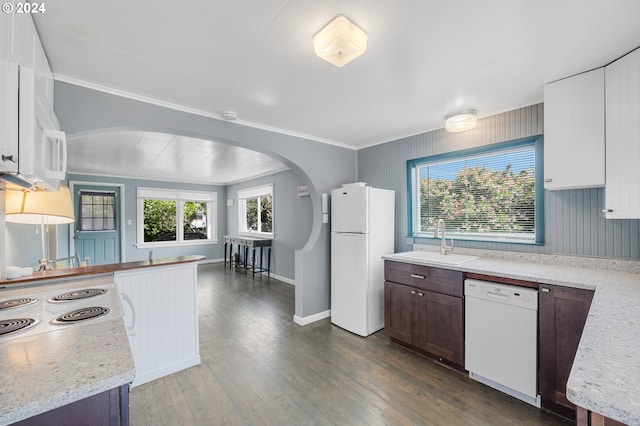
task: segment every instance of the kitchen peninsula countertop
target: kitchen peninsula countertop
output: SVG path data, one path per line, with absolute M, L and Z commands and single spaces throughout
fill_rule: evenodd
M 120 386 L 132 382 L 135 377 L 135 367 L 122 317 L 90 323 L 80 324 L 44 332 L 0 340 L 0 417 L 0 424 L 5 425 L 40 414 Z M 43 282 L 43 288 L 50 291 L 62 291 L 112 283 L 110 274 L 104 274 L 62 282 L 57 280 Z M 14 287 L 0 292 L 0 299 L 5 293 L 9 297 L 27 296 L 33 289 L 25 287 Z
M 149 260 L 90 266 L 65 269 L 42 271 L 36 271 L 31 275 L 13 279 L 0 280 L 0 289 L 10 285 L 33 284 L 34 281 L 63 278 L 70 278 L 87 275 L 110 273 L 152 267 L 165 266 L 175 264 L 200 261 L 206 258 L 200 255 L 185 256 L 164 258 L 154 260 Z
M 630 425 L 640 425 L 640 399 L 637 394 L 640 380 L 640 265 L 638 261 L 514 253 L 456 249 L 457 252 L 481 257 L 456 265 L 450 265 L 422 260 L 415 260 L 395 254 L 383 256 L 384 259 L 505 278 L 570 287 L 596 290 L 567 385 L 567 396 L 570 401 L 584 408 Z
M 71 403 L 132 382 L 135 378 L 136 372 L 123 318 L 94 322 L 53 331 L 0 340 L 0 425 L 9 424 Z M 0 299 L 4 294 L 12 294 L 18 291 L 26 293 L 37 287 L 44 286 L 55 288 L 77 282 L 77 288 L 113 280 L 113 273 L 146 268 L 175 265 L 203 260 L 205 256 L 184 256 L 149 261 L 131 262 L 109 265 L 100 265 L 60 270 L 38 272 L 18 279 L 0 281 Z

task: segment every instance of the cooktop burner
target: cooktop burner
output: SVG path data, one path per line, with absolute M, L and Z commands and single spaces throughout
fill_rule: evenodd
M 87 320 L 90 320 L 109 314 L 110 309 L 105 307 L 87 307 L 68 312 L 57 318 L 52 320 L 52 324 L 71 324 L 76 323 Z
M 65 302 L 79 300 L 106 294 L 109 291 L 105 288 L 87 288 L 83 289 L 74 291 L 61 294 L 58 295 L 49 299 L 50 302 Z
M 22 297 L 24 298 L 7 299 L 9 300 L 0 301 L 0 310 L 5 310 L 29 305 L 37 302 L 39 299 L 28 297 Z
M 14 319 L 0 320 L 0 336 L 4 336 L 25 331 L 32 327 L 36 324 L 36 320 L 31 318 L 18 318 Z

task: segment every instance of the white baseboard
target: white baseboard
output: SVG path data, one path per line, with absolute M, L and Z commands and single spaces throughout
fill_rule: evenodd
M 204 259 L 200 261 L 199 260 L 199 264 L 205 264 L 220 263 L 224 261 L 223 257 L 218 259 Z
M 327 318 L 331 316 L 331 310 L 327 310 L 313 315 L 302 317 L 295 315 L 293 319 L 295 323 L 299 325 L 304 326 L 323 319 Z
M 278 275 L 273 273 L 270 273 L 269 275 L 270 277 L 278 280 L 291 285 L 295 287 L 296 283 L 295 280 L 281 276 Z M 262 272 L 262 274 L 266 276 L 267 274 L 267 272 Z

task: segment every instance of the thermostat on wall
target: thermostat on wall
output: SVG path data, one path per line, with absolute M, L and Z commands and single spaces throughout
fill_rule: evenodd
M 228 207 L 233 206 L 233 201 L 235 200 L 231 199 L 227 199 L 227 205 Z

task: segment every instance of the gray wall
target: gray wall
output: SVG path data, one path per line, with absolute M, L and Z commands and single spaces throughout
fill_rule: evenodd
M 300 197 L 296 195 L 297 187 L 303 184 L 299 177 L 290 171 L 284 171 L 275 174 L 227 186 L 227 199 L 233 199 L 233 205 L 227 208 L 227 233 L 233 235 L 238 232 L 238 210 L 237 193 L 239 189 L 273 183 L 274 187 L 274 239 L 272 248 L 271 271 L 281 277 L 294 280 L 295 274 L 295 251 L 302 248 L 309 238 L 312 226 L 312 205 L 310 196 Z
M 329 260 L 330 234 L 328 225 L 322 223 L 321 195 L 344 183 L 353 182 L 356 178 L 356 151 L 289 135 L 273 132 L 197 115 L 101 92 L 67 83 L 55 81 L 55 110 L 62 128 L 70 139 L 77 135 L 117 130 L 139 130 L 163 132 L 204 139 L 208 139 L 243 147 L 270 155 L 286 164 L 311 191 L 312 227 L 309 238 L 303 248 L 295 252 L 295 274 L 296 286 L 295 311 L 296 317 L 302 318 L 326 311 L 330 308 L 330 264 Z
M 190 255 L 203 255 L 208 259 L 222 259 L 223 249 L 223 241 L 222 237 L 225 231 L 227 210 L 225 206 L 226 190 L 223 186 L 189 184 L 183 183 L 109 177 L 103 177 L 69 174 L 67 176 L 68 181 L 97 182 L 119 184 L 125 185 L 123 199 L 125 208 L 125 217 L 120 221 L 125 228 L 125 239 L 122 243 L 125 249 L 126 261 L 147 260 L 150 248 L 136 248 L 137 228 L 136 224 L 137 212 L 137 187 L 172 189 L 180 189 L 205 192 L 217 192 L 217 206 L 216 237 L 220 241 L 216 244 L 196 245 L 190 246 L 152 247 L 154 258 L 159 258 Z M 68 240 L 68 231 L 64 232 L 59 225 L 59 240 Z M 127 220 L 131 220 L 133 225 L 126 225 Z
M 543 104 L 538 104 L 478 120 L 478 126 L 470 131 L 459 133 L 450 133 L 442 129 L 409 137 L 363 149 L 358 151 L 358 179 L 377 187 L 396 190 L 396 251 L 410 250 L 413 239 L 408 238 L 408 194 L 406 161 L 412 159 L 543 134 Z M 456 245 L 461 247 L 543 253 L 639 259 L 640 226 L 638 220 L 605 220 L 602 214 L 604 189 L 586 189 L 585 190 L 545 191 L 545 245 L 537 245 L 456 241 Z M 414 242 L 423 244 L 439 244 L 438 240 L 420 238 Z M 571 159 L 567 159 L 567 167 L 571 167 Z

